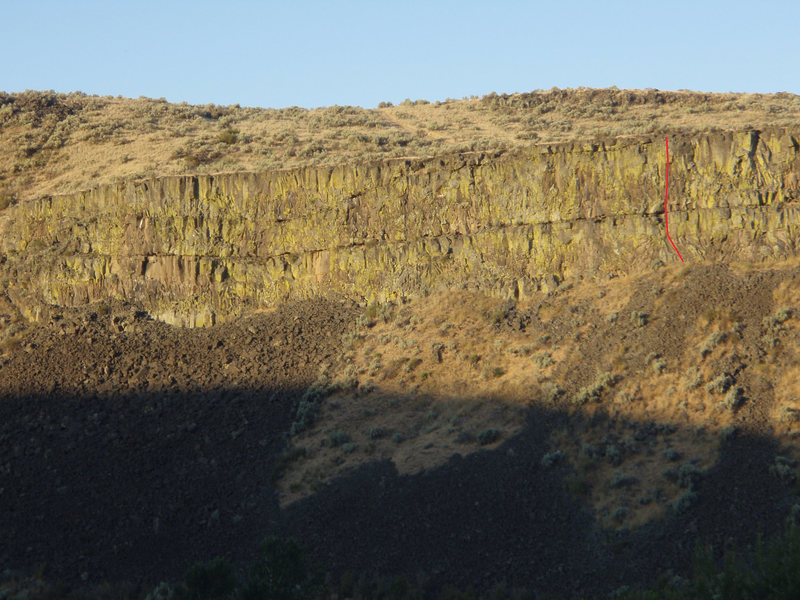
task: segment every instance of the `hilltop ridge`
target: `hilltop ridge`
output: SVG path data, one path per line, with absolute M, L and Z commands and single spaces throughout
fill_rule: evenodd
M 0 204 L 47 194 L 72 192 L 119 180 L 179 174 L 251 170 L 261 171 L 304 166 L 364 163 L 388 157 L 425 157 L 464 151 L 504 151 L 557 142 L 608 139 L 646 134 L 669 134 L 743 130 L 792 126 L 800 120 L 800 97 L 786 93 L 771 94 L 711 93 L 680 91 L 595 89 L 582 88 L 496 95 L 432 102 L 419 100 L 373 109 L 345 106 L 310 109 L 295 107 L 276 109 L 231 106 L 175 104 L 147 98 L 131 99 L 45 92 L 0 93 Z

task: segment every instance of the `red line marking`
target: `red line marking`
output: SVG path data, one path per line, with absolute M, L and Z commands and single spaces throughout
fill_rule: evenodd
M 666 230 L 667 236 L 675 251 L 678 255 L 681 261 L 684 262 L 684 260 L 681 255 L 674 243 L 669 233 L 667 200 L 668 196 L 669 170 L 669 156 L 668 139 L 669 138 L 665 137 L 666 146 L 667 168 L 666 174 L 665 197 L 665 220 Z

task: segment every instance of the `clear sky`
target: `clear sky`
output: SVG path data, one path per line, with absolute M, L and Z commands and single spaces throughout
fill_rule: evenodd
M 604 87 L 800 93 L 800 1 L 613 0 L 520 2 L 493 0 L 361 2 L 300 0 L 279 2 L 146 0 L 0 0 L 0 36 L 3 52 L 0 68 L 0 91 L 32 89 L 132 97 L 165 97 L 168 101 L 272 107 L 347 104 L 374 107 L 379 101 L 399 102 L 406 98 L 436 100 L 497 92 L 508 93 L 560 87 Z

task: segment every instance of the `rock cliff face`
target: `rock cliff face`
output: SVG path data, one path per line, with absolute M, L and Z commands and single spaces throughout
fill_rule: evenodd
M 678 261 L 664 233 L 665 139 L 661 138 L 545 146 L 514 154 L 445 156 L 440 158 L 259 173 L 240 173 L 134 181 L 21 203 L 0 213 L 0 260 L 7 293 L 35 318 L 35 303 L 75 305 L 116 297 L 137 303 L 157 317 L 178 325 L 201 326 L 289 298 L 335 293 L 374 301 L 421 294 L 448 286 L 469 286 L 500 296 L 524 296 L 569 276 L 605 277 L 653 267 L 654 261 Z M 800 131 L 773 130 L 670 137 L 670 233 L 686 261 L 764 261 L 796 256 L 800 229 Z

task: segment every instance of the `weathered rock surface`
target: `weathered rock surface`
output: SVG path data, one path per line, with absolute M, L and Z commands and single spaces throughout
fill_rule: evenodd
M 678 260 L 666 237 L 664 225 L 665 143 L 659 138 L 539 147 L 522 153 L 499 155 L 460 155 L 422 160 L 400 160 L 375 164 L 131 181 L 68 195 L 47 197 L 13 206 L 0 213 L 0 263 L 8 294 L 34 318 L 36 303 L 78 305 L 110 297 L 136 302 L 161 320 L 180 325 L 203 326 L 235 315 L 248 308 L 271 305 L 286 299 L 333 293 L 360 299 L 382 300 L 419 294 L 449 286 L 475 287 L 499 296 L 523 296 L 560 278 L 605 276 L 650 268 L 654 262 Z M 761 261 L 787 258 L 796 254 L 800 221 L 800 131 L 773 130 L 670 137 L 670 233 L 686 261 Z

